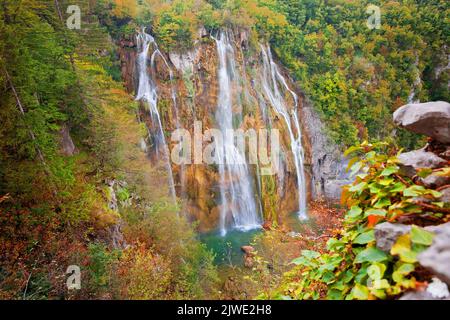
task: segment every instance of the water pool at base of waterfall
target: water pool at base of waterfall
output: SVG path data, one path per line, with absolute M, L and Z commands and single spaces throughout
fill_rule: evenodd
M 214 262 L 218 265 L 225 265 L 242 266 L 244 254 L 241 249 L 241 246 L 250 245 L 255 236 L 263 232 L 262 229 L 255 229 L 248 231 L 242 231 L 237 229 L 233 229 L 228 231 L 226 235 L 222 236 L 219 230 L 214 231 L 202 234 L 199 236 L 202 243 L 215 254 L 215 258 Z
M 308 219 L 303 219 L 299 217 L 299 212 L 295 211 L 287 215 L 286 216 L 284 220 L 283 225 L 293 232 L 300 233 L 304 232 L 306 228 L 313 230 L 317 230 L 317 222 L 314 218 L 310 217 L 306 218 Z

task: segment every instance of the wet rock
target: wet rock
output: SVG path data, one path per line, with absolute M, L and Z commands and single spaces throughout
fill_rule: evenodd
M 197 32 L 197 33 L 199 37 L 200 38 L 204 38 L 209 36 L 208 32 L 205 27 L 203 27 L 203 26 L 199 28 Z
M 253 254 L 254 250 L 255 251 L 254 247 L 250 246 L 242 246 L 241 249 L 244 253 L 248 255 L 249 254 Z
M 393 117 L 396 124 L 408 130 L 419 134 L 423 134 L 443 143 L 450 143 L 450 103 L 442 101 L 436 101 L 438 102 L 433 102 L 413 104 L 408 104 L 395 111 Z
M 439 157 L 431 152 L 427 152 L 424 148 L 417 150 L 400 154 L 398 158 L 400 164 L 401 172 L 406 175 L 410 177 L 414 176 L 416 174 L 416 170 L 423 168 L 429 168 L 433 169 L 438 168 L 447 164 L 447 161 Z
M 411 226 L 400 224 L 396 224 L 385 222 L 375 226 L 375 236 L 377 248 L 381 250 L 389 253 L 392 247 L 400 236 L 409 233 L 411 229 Z
M 436 275 L 442 280 L 448 284 L 450 284 L 450 222 L 445 224 L 437 227 L 436 236 L 434 237 L 432 245 L 424 251 L 418 255 L 418 260 L 421 265 L 426 268 L 431 272 Z
M 262 226 L 264 230 L 270 231 L 272 228 L 272 222 L 270 221 L 265 221 L 263 225 Z
M 248 268 L 252 268 L 254 265 L 254 253 L 255 249 L 251 246 L 242 246 L 241 249 L 245 254 L 244 257 L 244 266 Z
M 244 259 L 244 266 L 247 268 L 253 268 L 254 264 L 254 260 L 252 256 L 245 256 Z

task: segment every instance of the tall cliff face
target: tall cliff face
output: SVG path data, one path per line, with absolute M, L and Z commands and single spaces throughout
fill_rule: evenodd
M 227 66 L 231 81 L 230 90 L 233 127 L 237 129 L 279 129 L 281 153 L 279 173 L 273 175 L 261 175 L 261 166 L 249 165 L 252 188 L 257 209 L 264 220 L 281 223 L 286 215 L 298 211 L 304 201 L 320 197 L 335 199 L 340 191 L 336 186 L 344 180 L 338 147 L 332 145 L 324 133 L 323 126 L 313 109 L 290 78 L 288 73 L 269 57 L 271 49 L 264 45 L 250 45 L 248 32 L 229 32 L 227 44 L 232 55 L 232 66 Z M 209 35 L 202 30 L 203 37 L 189 51 L 180 53 L 172 52 L 163 52 L 159 55 L 148 54 L 149 59 L 153 58 L 154 69 L 148 70 L 156 84 L 158 93 L 158 108 L 170 151 L 177 143 L 171 141 L 171 133 L 179 127 L 188 130 L 193 138 L 195 123 L 201 124 L 203 131 L 220 127 L 217 112 L 223 98 L 219 74 L 220 60 L 216 38 L 221 35 Z M 177 196 L 182 199 L 183 211 L 199 224 L 199 231 L 207 231 L 217 228 L 224 210 L 223 203 L 224 184 L 232 185 L 233 181 L 224 181 L 218 166 L 205 164 L 192 164 L 176 165 L 172 163 Z M 121 39 L 119 43 L 119 51 L 125 85 L 130 92 L 135 92 L 138 85 L 137 70 L 137 44 L 135 39 Z M 150 137 L 155 129 L 144 104 L 140 110 L 140 118 L 148 127 Z M 302 193 L 298 191 L 303 185 L 308 199 L 299 199 Z M 152 142 L 150 138 L 147 144 L 151 151 Z M 302 175 L 299 175 L 299 165 L 303 166 Z M 224 221 L 227 225 L 233 221 Z M 226 219 L 233 219 L 230 214 Z

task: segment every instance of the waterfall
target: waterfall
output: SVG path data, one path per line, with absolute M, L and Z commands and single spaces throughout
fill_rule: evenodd
M 265 47 L 261 45 L 261 51 L 263 59 L 263 67 L 261 79 L 263 92 L 270 104 L 277 114 L 281 115 L 286 125 L 289 134 L 291 150 L 293 154 L 297 178 L 299 204 L 298 202 L 299 211 L 298 212 L 300 219 L 307 219 L 307 203 L 306 184 L 304 170 L 304 151 L 302 145 L 302 134 L 297 114 L 298 108 L 298 96 L 289 87 L 283 75 L 281 74 L 277 65 L 273 60 L 272 54 L 269 46 Z M 294 103 L 293 107 L 290 112 L 286 102 L 280 91 L 280 86 L 292 96 Z
M 246 162 L 245 155 L 241 154 L 234 143 L 233 128 L 233 86 L 240 86 L 236 79 L 235 60 L 234 49 L 226 32 L 221 32 L 218 38 L 214 38 L 216 43 L 219 60 L 219 92 L 217 110 L 215 116 L 223 137 L 222 144 L 216 143 L 217 157 L 219 162 L 221 206 L 220 215 L 220 230 L 222 235 L 226 234 L 228 225 L 227 218 L 231 215 L 233 227 L 245 231 L 261 227 L 261 221 L 260 216 L 256 207 L 249 169 Z
M 158 154 L 161 148 L 163 159 L 167 168 L 170 193 L 174 200 L 176 199 L 176 195 L 172 170 L 170 162 L 169 153 L 158 108 L 158 96 L 156 83 L 153 78 L 148 75 L 147 67 L 148 65 L 148 57 L 150 46 L 153 46 L 154 51 L 151 57 L 151 68 L 152 74 L 155 74 L 155 59 L 156 55 L 159 55 L 169 69 L 172 79 L 172 72 L 166 60 L 159 50 L 157 45 L 153 37 L 145 32 L 145 28 L 144 27 L 137 37 L 138 47 L 140 51 L 138 57 L 138 62 L 139 84 L 136 99 L 145 102 L 148 106 L 152 122 L 152 124 L 157 127 L 158 131 L 154 137 L 156 145 L 156 150 Z M 174 97 L 174 91 L 172 91 L 172 96 Z

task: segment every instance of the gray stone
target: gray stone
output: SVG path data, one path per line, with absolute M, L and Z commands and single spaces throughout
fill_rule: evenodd
M 438 200 L 445 203 L 450 203 L 450 187 L 448 188 L 446 188 L 440 191 L 442 195 Z
M 330 201 L 335 201 L 339 199 L 341 193 L 340 186 L 350 183 L 349 179 L 349 175 L 346 171 L 348 161 L 344 159 L 343 155 L 339 147 L 332 141 L 327 133 L 325 124 L 321 120 L 319 115 L 314 108 L 312 103 L 305 97 L 301 97 L 303 98 L 302 108 L 299 108 L 300 118 L 305 130 L 305 135 L 309 137 L 310 145 L 311 164 L 305 163 L 306 170 L 310 172 L 311 176 L 311 190 L 313 199 L 317 199 L 324 198 Z M 309 162 L 309 159 L 304 160 Z
M 351 183 L 353 181 L 347 180 L 330 180 L 325 182 L 324 189 L 324 194 L 327 199 L 332 200 L 339 200 L 341 197 L 342 191 L 342 187 Z
M 411 226 L 400 224 L 396 224 L 385 222 L 375 226 L 374 231 L 375 229 L 375 236 L 377 248 L 381 250 L 389 253 L 392 247 L 400 236 L 409 233 L 411 229 Z
M 432 226 L 428 226 L 424 228 L 426 230 L 430 232 L 432 232 L 436 234 L 436 235 L 444 233 L 446 233 L 448 229 L 449 231 L 450 226 L 450 222 L 447 222 L 447 223 L 439 225 Z
M 395 111 L 393 116 L 395 124 L 396 124 L 410 131 L 428 136 L 440 142 L 446 143 L 450 143 L 450 103 L 442 101 L 436 101 L 438 102 L 433 102 L 413 104 L 408 104 L 401 107 Z
M 399 300 L 450 300 L 450 298 L 435 298 L 427 291 L 412 291 L 405 293 L 401 298 L 400 296 Z
M 436 173 L 433 173 L 421 180 L 425 187 L 434 189 L 445 185 L 450 184 L 450 177 L 442 176 L 437 175 Z
M 439 277 L 440 279 L 450 285 L 450 223 L 445 224 L 434 228 L 438 230 L 435 235 L 432 245 L 418 255 L 418 261 L 422 266 L 426 268 L 431 272 Z
M 67 156 L 71 156 L 78 152 L 71 137 L 69 128 L 65 125 L 63 125 L 60 131 L 60 143 L 61 149 L 63 154 Z
M 441 167 L 447 164 L 447 161 L 439 157 L 432 152 L 428 152 L 423 149 L 419 149 L 411 152 L 403 153 L 398 156 L 399 163 L 402 173 L 410 177 L 414 176 L 416 174 L 416 170 L 423 168 L 429 168 L 433 169 Z
M 439 155 L 439 156 L 448 160 L 450 160 L 450 146 L 448 146 L 445 151 L 441 152 Z

